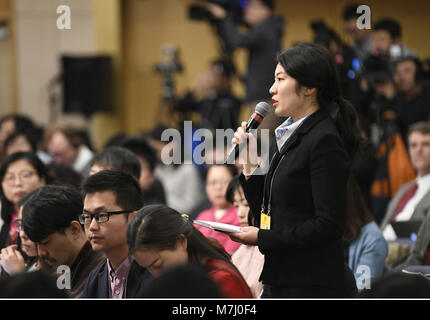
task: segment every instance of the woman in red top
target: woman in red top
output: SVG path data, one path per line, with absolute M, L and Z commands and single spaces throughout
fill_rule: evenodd
M 218 288 L 222 296 L 226 298 L 253 298 L 248 286 L 240 273 L 231 262 L 229 256 L 219 243 L 206 237 L 194 227 L 187 217 L 164 205 L 150 205 L 138 211 L 130 222 L 127 233 L 127 242 L 130 250 L 139 264 L 147 269 L 156 277 L 164 270 L 191 262 L 201 263 L 205 268 Z

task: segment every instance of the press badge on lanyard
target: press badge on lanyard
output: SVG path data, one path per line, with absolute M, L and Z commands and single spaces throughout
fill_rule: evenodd
M 263 190 L 263 198 L 260 216 L 260 229 L 265 230 L 270 230 L 271 228 L 271 215 L 270 217 L 271 209 L 271 202 L 272 190 L 273 180 L 276 172 L 279 166 L 285 155 L 283 155 L 279 161 L 271 177 L 270 187 L 269 191 L 268 208 L 267 213 L 264 212 L 266 212 L 265 207 L 265 190 L 264 190 Z M 266 185 L 266 182 L 264 185 L 264 189 Z
M 284 153 L 278 162 L 274 171 L 272 175 L 271 174 L 271 179 L 269 187 L 269 196 L 268 201 L 267 212 L 266 214 L 265 204 L 266 186 L 267 184 L 265 180 L 264 182 L 263 198 L 262 203 L 260 217 L 260 229 L 265 230 L 270 230 L 271 228 L 271 200 L 273 183 L 274 177 L 279 166 L 286 154 Z M 284 143 L 281 149 L 284 148 L 291 135 L 290 135 L 286 141 L 284 141 Z M 308 116 L 300 123 L 299 128 L 303 123 L 309 116 Z M 272 158 L 272 160 L 271 164 L 272 164 L 275 158 L 276 154 L 275 152 L 275 154 Z M 269 176 L 266 176 L 266 180 L 267 178 Z M 269 167 L 269 171 L 270 173 L 270 169 Z M 297 126 L 296 131 L 298 128 Z
M 270 230 L 271 219 L 270 215 L 268 215 L 262 212 L 261 214 L 260 225 L 260 229 L 266 230 Z

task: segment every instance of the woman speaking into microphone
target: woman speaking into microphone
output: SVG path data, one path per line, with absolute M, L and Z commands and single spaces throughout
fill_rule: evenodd
M 305 43 L 286 50 L 278 56 L 278 63 L 274 73 L 275 81 L 270 89 L 275 115 L 288 119 L 276 129 L 276 140 L 271 147 L 269 168 L 266 174 L 258 175 L 257 164 L 245 163 L 240 179 L 252 213 L 260 224 L 259 228 L 253 227 L 242 227 L 244 232 L 230 234 L 233 240 L 247 244 L 258 245 L 265 258 L 264 266 L 260 279 L 264 284 L 263 297 L 352 297 L 356 290 L 354 277 L 345 263 L 342 241 L 346 220 L 346 200 L 350 161 L 361 143 L 355 110 L 342 96 L 336 67 L 328 51 L 314 44 Z M 232 143 L 241 144 L 254 137 L 245 131 L 246 122 L 236 132 Z M 240 148 L 246 153 L 247 148 Z M 248 154 L 247 159 L 253 159 Z

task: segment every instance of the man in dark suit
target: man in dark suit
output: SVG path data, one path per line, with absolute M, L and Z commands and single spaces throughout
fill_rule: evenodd
M 126 233 L 128 224 L 135 212 L 143 206 L 141 190 L 137 180 L 123 172 L 111 170 L 104 170 L 89 177 L 83 185 L 84 201 L 84 209 L 79 221 L 84 225 L 86 233 L 94 250 L 103 252 L 107 258 L 105 262 L 96 269 L 91 272 L 82 297 L 87 298 L 133 298 L 148 282 L 151 277 L 150 273 L 144 268 L 140 267 L 129 254 L 126 239 Z

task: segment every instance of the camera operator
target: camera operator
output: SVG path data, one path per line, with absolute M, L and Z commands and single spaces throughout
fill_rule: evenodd
M 354 67 L 354 60 L 357 58 L 355 53 L 351 47 L 342 42 L 338 34 L 331 28 L 326 25 L 324 21 L 320 20 L 315 20 L 311 22 L 311 27 L 314 32 L 314 37 L 313 42 L 326 48 L 332 56 L 339 74 L 340 82 L 343 95 L 346 99 L 351 100 L 352 91 L 356 85 L 356 70 Z
M 180 99 L 174 103 L 174 109 L 179 112 L 196 111 L 200 112 L 201 118 L 199 127 L 211 129 L 226 129 L 230 128 L 235 129 L 238 125 L 238 120 L 241 103 L 239 99 L 234 96 L 230 90 L 230 82 L 231 78 L 234 74 L 234 67 L 230 62 L 219 59 L 212 62 L 208 70 L 199 76 L 194 86 Z
M 237 26 L 227 12 L 223 7 L 213 3 L 208 3 L 207 8 L 219 23 L 220 34 L 229 47 L 240 47 L 248 49 L 249 54 L 247 72 L 245 77 L 246 93 L 244 100 L 253 110 L 256 103 L 262 100 L 270 100 L 269 89 L 273 82 L 273 71 L 276 66 L 276 56 L 281 50 L 281 39 L 283 34 L 284 22 L 284 18 L 273 16 L 273 0 L 248 0 L 243 9 L 243 17 L 244 21 L 249 27 L 248 32 L 240 32 Z M 283 120 L 272 121 L 277 118 L 270 114 L 264 120 L 261 128 L 274 128 Z
M 413 54 L 413 52 L 404 45 L 402 39 L 402 32 L 401 25 L 396 21 L 392 19 L 386 18 L 387 19 L 382 19 L 376 22 L 373 28 L 372 35 L 372 48 L 373 54 L 379 54 L 388 59 L 392 61 L 401 57 Z
M 359 92 L 359 86 L 357 74 L 358 73 L 356 60 L 361 59 L 357 55 L 353 48 L 343 43 L 338 34 L 331 28 L 326 25 L 324 21 L 320 20 L 315 20 L 311 22 L 311 27 L 314 32 L 313 42 L 326 48 L 332 56 L 339 74 L 339 78 L 343 96 L 347 99 L 354 102 L 354 107 L 361 95 L 365 95 L 368 93 Z M 369 208 L 371 207 L 370 188 L 373 181 L 373 176 L 376 164 L 374 159 L 376 146 L 373 146 L 367 139 L 366 142 L 352 160 L 352 165 L 351 169 L 356 178 L 359 187 L 366 203 Z M 367 106 L 365 108 L 357 109 L 361 124 L 365 123 L 369 117 L 369 113 L 362 114 L 363 109 L 369 110 Z M 365 136 L 364 129 L 361 133 Z
M 366 119 L 366 130 L 374 151 L 374 161 L 370 157 L 368 163 L 361 163 L 372 168 L 373 174 L 368 174 L 370 185 L 370 206 L 376 221 L 380 223 L 385 214 L 388 203 L 402 185 L 412 179 L 415 173 L 409 159 L 405 141 L 402 137 L 401 123 L 405 121 L 405 115 L 399 115 L 399 82 L 396 70 L 386 56 L 376 55 L 368 56 L 363 65 L 363 73 L 360 77 L 361 86 L 368 99 L 368 111 Z
M 389 62 L 387 58 L 377 54 L 372 54 L 363 61 L 363 65 L 358 76 L 358 80 L 359 86 L 353 100 L 360 116 L 361 125 L 367 135 L 371 140 L 375 148 L 379 144 L 381 135 L 382 125 L 381 115 L 386 111 L 395 112 L 395 108 L 392 100 L 396 93 L 392 77 L 392 73 L 389 67 Z
M 394 103 L 399 120 L 399 128 L 404 139 L 406 139 L 407 131 L 410 125 L 420 121 L 426 121 L 430 120 L 430 89 L 428 85 L 422 83 L 422 68 L 421 63 L 416 56 L 405 56 L 394 61 L 393 68 L 394 72 L 393 77 L 397 94 L 394 98 Z
M 413 123 L 430 120 L 430 113 L 429 109 L 430 99 L 430 87 L 422 82 L 422 67 L 421 63 L 416 55 L 407 55 L 388 61 L 382 57 L 371 56 L 365 63 L 366 70 L 364 74 L 367 83 L 369 96 L 372 101 L 370 109 L 375 108 L 375 103 L 378 104 L 379 113 L 390 110 L 396 113 L 398 128 L 405 142 L 408 128 Z M 379 62 L 382 66 L 385 60 L 386 66 L 379 70 L 374 63 L 368 62 L 372 59 L 381 61 Z M 370 110 L 370 112 L 375 118 L 375 110 Z M 369 115 L 369 121 L 372 121 L 372 115 Z

